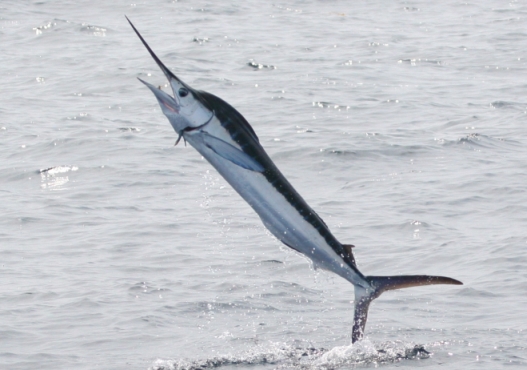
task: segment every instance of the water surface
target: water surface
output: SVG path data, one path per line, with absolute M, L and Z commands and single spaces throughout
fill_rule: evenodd
M 403 1 L 354 4 L 345 1 L 237 2 L 227 4 L 207 1 L 63 2 L 2 2 L 0 16 L 2 91 L 0 95 L 0 198 L 3 212 L 0 221 L 0 364 L 11 369 L 142 369 L 203 368 L 209 366 L 268 368 L 305 368 L 404 367 L 486 369 L 526 365 L 527 243 L 527 138 L 526 64 L 527 8 L 520 2 L 447 2 Z M 336 276 L 310 268 L 308 261 L 276 242 L 249 207 L 192 148 L 174 144 L 176 137 L 151 94 L 135 77 L 163 86 L 166 81 L 127 23 L 123 15 L 128 15 L 163 61 L 190 86 L 216 94 L 234 106 L 249 120 L 272 159 L 343 243 L 353 243 L 359 268 L 366 274 L 434 274 L 450 276 L 465 282 L 463 287 L 426 287 L 387 293 L 372 304 L 365 341 L 351 347 L 353 286 Z M 422 345 L 430 354 L 413 349 Z

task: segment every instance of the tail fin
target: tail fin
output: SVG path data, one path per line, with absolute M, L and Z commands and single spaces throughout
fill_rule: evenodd
M 367 276 L 366 279 L 371 286 L 367 289 L 359 286 L 355 286 L 355 302 L 354 323 L 352 333 L 352 344 L 363 338 L 369 306 L 371 302 L 385 291 L 425 285 L 445 284 L 462 285 L 462 282 L 451 278 L 439 276 L 417 275 L 407 275 L 405 276 Z

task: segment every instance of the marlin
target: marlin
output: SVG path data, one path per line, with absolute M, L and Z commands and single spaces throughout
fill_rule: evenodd
M 262 147 L 254 130 L 244 117 L 233 107 L 218 97 L 210 93 L 194 89 L 177 77 L 163 64 L 128 18 L 127 19 L 134 31 L 169 81 L 173 96 L 140 79 L 154 94 L 162 110 L 178 136 L 176 144 L 182 139 L 198 151 L 258 214 L 266 228 L 280 241 L 290 248 L 305 256 L 312 261 L 314 266 L 334 273 L 353 284 L 355 293 L 354 306 L 354 322 L 352 330 L 352 343 L 363 338 L 370 303 L 385 291 L 417 286 L 440 284 L 462 285 L 460 281 L 448 277 L 423 275 L 383 276 L 365 276 L 358 269 L 352 251 L 353 245 L 340 243 L 331 232 L 326 224 L 298 193 L 279 170 Z

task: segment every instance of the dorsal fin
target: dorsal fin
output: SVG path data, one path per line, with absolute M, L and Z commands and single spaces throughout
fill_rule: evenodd
M 356 267 L 355 260 L 352 252 L 352 248 L 356 247 L 355 246 L 351 244 L 342 244 L 342 248 L 343 247 L 345 252 L 344 257 L 344 258 L 348 264 L 350 264 L 355 267 Z

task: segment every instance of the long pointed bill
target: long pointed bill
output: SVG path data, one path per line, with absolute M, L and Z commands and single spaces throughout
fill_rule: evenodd
M 186 88 L 191 89 L 191 87 L 186 84 L 171 72 L 163 63 L 157 56 L 149 46 L 139 32 L 128 18 L 125 16 L 127 20 L 139 38 L 157 64 L 165 75 L 169 81 L 173 90 L 175 96 L 177 91 L 178 87 L 176 88 L 172 81 L 174 80 L 186 87 Z

